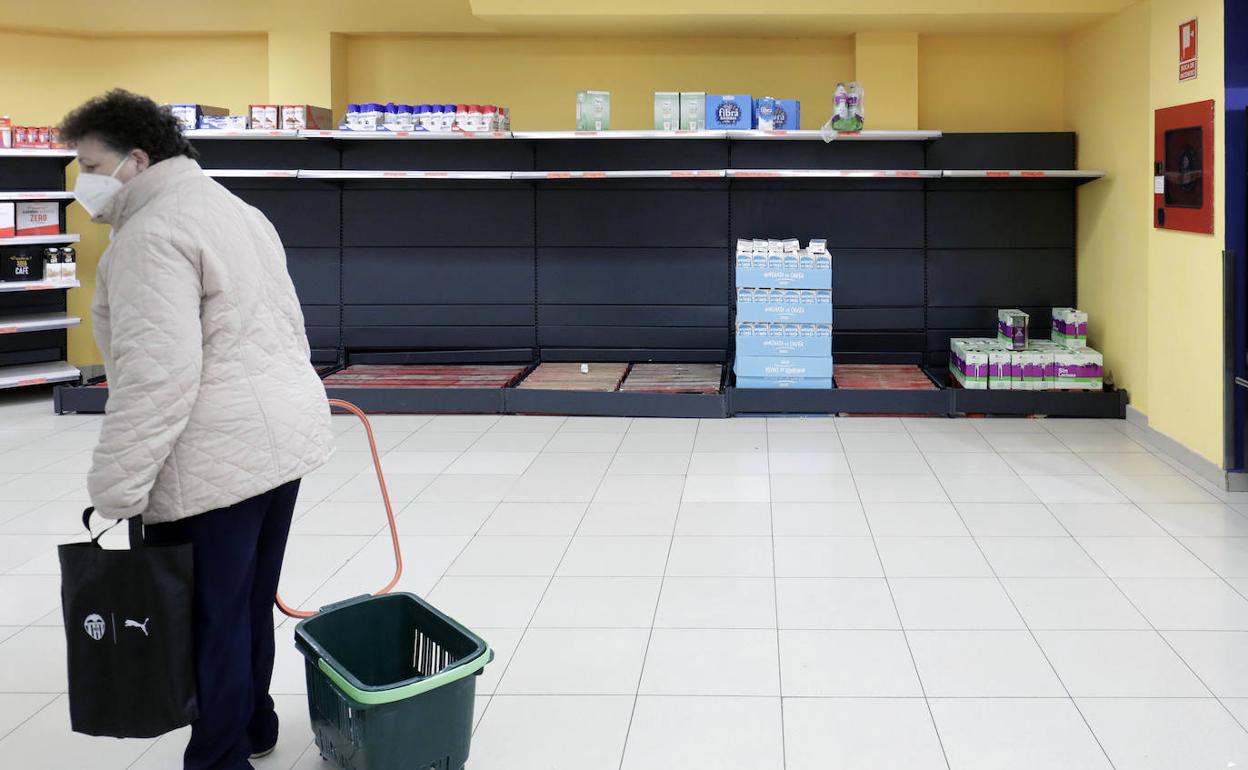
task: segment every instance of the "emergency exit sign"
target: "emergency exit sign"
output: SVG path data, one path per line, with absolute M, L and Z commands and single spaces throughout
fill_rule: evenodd
M 1197 78 L 1197 20 L 1193 19 L 1179 24 L 1179 80 L 1183 81 Z

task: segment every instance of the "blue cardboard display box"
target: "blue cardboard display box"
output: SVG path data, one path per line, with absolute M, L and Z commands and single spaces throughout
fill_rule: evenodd
M 706 97 L 706 125 L 708 129 L 748 130 L 753 127 L 753 98 L 749 95 L 708 95 Z
M 736 272 L 736 287 L 773 288 L 816 289 L 830 290 L 832 286 L 832 269 L 785 268 L 756 268 L 737 267 Z
M 738 353 L 734 367 L 734 371 L 738 377 L 757 377 L 775 379 L 831 379 L 833 375 L 833 361 L 831 357 L 743 356 Z
M 833 389 L 833 383 L 832 378 L 786 378 L 744 377 L 737 377 L 736 387 L 740 389 Z
M 761 336 L 752 335 L 748 336 L 736 335 L 736 352 L 738 357 L 749 356 L 821 357 L 830 358 L 832 353 L 830 332 L 827 336 Z
M 751 302 L 737 304 L 737 320 L 756 322 L 786 322 L 808 324 L 822 324 L 827 325 L 832 323 L 833 308 L 830 303 L 815 304 L 795 302 L 780 302 L 774 303 Z

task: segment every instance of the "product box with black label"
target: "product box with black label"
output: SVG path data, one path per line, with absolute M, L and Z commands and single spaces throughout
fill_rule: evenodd
M 55 201 L 18 201 L 16 205 L 16 233 L 17 237 L 45 235 L 56 235 L 60 233 L 60 204 Z
M 169 108 L 183 130 L 189 130 L 196 129 L 199 125 L 202 116 L 225 116 L 229 114 L 229 110 L 225 108 L 189 103 L 191 104 L 169 104 Z
M 289 130 L 327 130 L 333 128 L 331 111 L 327 108 L 304 105 L 281 105 L 281 128 Z
M 749 95 L 706 95 L 706 128 L 711 129 L 744 130 L 752 129 L 753 124 L 753 98 Z
M 10 238 L 15 236 L 16 232 L 15 204 L 11 202 L 0 202 L 0 238 Z
M 0 281 L 7 282 L 38 281 L 44 278 L 42 257 L 30 252 L 22 253 L 7 251 L 0 251 Z

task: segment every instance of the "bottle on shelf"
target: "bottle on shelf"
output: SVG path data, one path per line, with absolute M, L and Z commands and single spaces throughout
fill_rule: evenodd
M 62 280 L 62 275 L 60 261 L 60 249 L 56 247 L 49 247 L 44 250 L 44 264 L 43 277 L 44 281 L 53 282 L 58 282 Z

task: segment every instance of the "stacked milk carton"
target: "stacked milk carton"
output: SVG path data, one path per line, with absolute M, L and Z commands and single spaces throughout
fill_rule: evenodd
M 1018 309 L 998 310 L 998 333 L 996 338 L 955 338 L 951 340 L 950 369 L 952 376 L 964 387 L 970 389 L 1041 390 L 1098 390 L 1103 388 L 1103 355 L 1087 346 L 1087 314 L 1074 308 L 1053 308 L 1052 339 L 1029 339 L 1029 315 Z
M 736 265 L 737 309 L 735 374 L 738 388 L 828 389 L 832 387 L 833 370 L 831 344 L 832 318 L 832 281 L 831 258 L 824 239 L 812 239 L 807 249 L 801 249 L 799 240 L 743 239 L 737 241 Z

